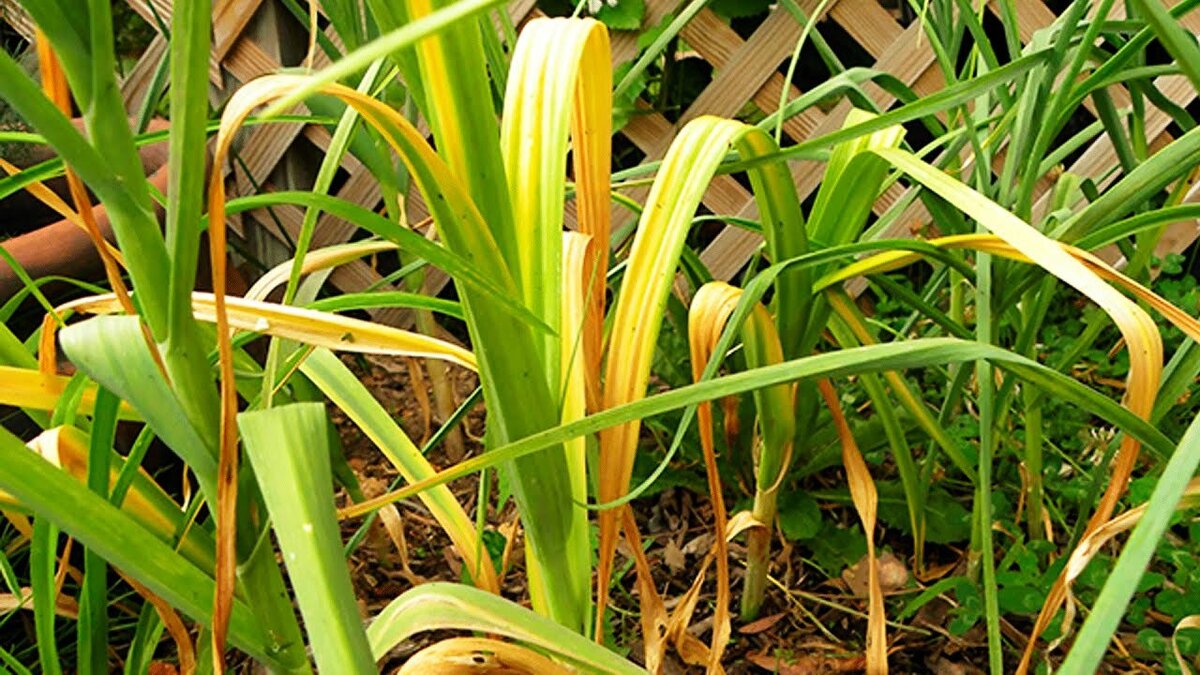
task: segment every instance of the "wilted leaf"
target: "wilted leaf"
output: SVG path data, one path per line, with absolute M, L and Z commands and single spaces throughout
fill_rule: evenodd
M 759 619 L 739 628 L 737 632 L 748 635 L 761 633 L 771 628 L 786 616 L 785 612 L 770 615 Z

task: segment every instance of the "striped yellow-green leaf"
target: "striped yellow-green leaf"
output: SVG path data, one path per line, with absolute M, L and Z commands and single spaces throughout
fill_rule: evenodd
M 606 410 L 644 397 L 653 354 L 668 293 L 691 220 L 714 173 L 732 147 L 747 159 L 771 152 L 774 143 L 763 130 L 737 122 L 708 116 L 694 119 L 682 129 L 669 148 L 647 198 L 647 208 L 642 212 L 627 263 L 627 268 L 612 317 L 602 400 Z M 599 477 L 599 500 L 608 503 L 624 495 L 632 472 L 640 423 L 636 421 L 603 431 L 600 436 L 601 473 Z M 617 512 L 610 510 L 600 512 L 600 552 L 598 561 L 597 602 L 600 610 L 607 601 L 606 595 L 618 533 Z M 782 213 L 769 204 L 768 191 L 775 195 L 793 189 L 786 166 L 768 163 L 751 171 L 761 213 Z M 597 612 L 598 623 L 604 611 Z
M 514 241 L 504 243 L 516 250 L 519 282 L 527 305 L 550 326 L 558 326 L 565 188 L 567 150 L 572 151 L 579 231 L 591 236 L 596 245 L 585 260 L 587 313 L 583 350 L 590 373 L 599 369 L 610 210 L 609 195 L 612 122 L 611 71 L 608 34 L 603 24 L 596 20 L 536 19 L 524 27 L 512 58 L 501 128 L 501 147 L 516 224 Z M 547 359 L 553 359 L 555 337 L 547 336 Z M 548 362 L 547 373 L 555 383 L 557 366 Z
M 55 409 L 69 382 L 69 377 L 47 374 L 38 369 L 0 366 L 0 404 L 8 406 L 19 407 L 35 410 L 51 411 Z M 93 384 L 85 388 L 80 399 L 80 413 L 90 414 L 95 405 L 97 389 Z M 126 403 L 119 410 L 120 418 L 127 420 L 140 420 L 138 413 Z
M 438 358 L 472 369 L 477 366 L 471 352 L 454 344 L 421 334 L 346 316 L 285 305 L 228 297 L 226 303 L 229 327 L 239 330 L 266 334 L 338 351 Z M 121 311 L 114 295 L 105 295 L 86 298 L 66 304 L 62 309 L 95 314 L 107 314 Z M 216 322 L 215 303 L 212 293 L 193 293 L 193 312 L 201 321 Z
M 607 28 L 596 20 L 536 19 L 525 26 L 515 47 L 508 75 L 499 141 L 513 217 L 512 237 L 496 237 L 528 308 L 558 334 L 543 334 L 534 354 L 513 355 L 515 360 L 539 362 L 550 392 L 562 404 L 559 422 L 584 415 L 584 400 L 596 405 L 607 259 L 611 146 L 611 66 Z M 590 590 L 591 553 L 585 512 L 573 504 L 555 505 L 550 500 L 529 495 L 527 489 L 518 486 L 517 495 L 524 523 L 549 517 L 548 510 L 566 508 L 571 516 L 563 548 L 566 562 L 557 580 L 545 566 L 543 556 L 535 549 L 528 558 L 534 607 L 582 630 L 586 629 Z M 592 247 L 577 238 L 563 239 L 567 155 L 572 152 L 579 231 L 593 242 Z M 580 503 L 587 499 L 582 443 L 564 448 L 571 502 Z M 522 484 L 538 479 L 547 466 L 515 465 L 515 482 Z M 579 375 L 568 381 L 564 371 L 577 351 L 581 359 Z M 583 311 L 579 317 L 565 317 L 566 309 Z M 590 399 L 576 398 L 580 392 L 593 394 Z M 425 59 L 429 67 L 437 67 L 436 60 Z M 440 95 L 436 85 L 429 93 Z
M 430 583 L 412 589 L 390 603 L 371 623 L 368 634 L 373 652 L 378 658 L 419 632 L 451 629 L 475 631 L 486 634 L 506 636 L 543 652 L 581 672 L 633 674 L 646 672 L 616 654 L 553 622 L 505 599 L 464 586 L 442 583 Z

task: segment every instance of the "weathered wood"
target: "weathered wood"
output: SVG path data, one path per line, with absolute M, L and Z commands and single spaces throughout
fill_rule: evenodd
M 933 65 L 933 57 L 919 25 L 914 23 L 882 53 L 874 67 L 889 72 L 908 85 L 916 81 Z M 761 237 L 738 228 L 726 227 L 702 253 L 701 258 L 715 278 L 728 280 L 747 262 L 761 243 Z M 799 162 L 792 166 L 799 197 L 803 200 L 818 187 L 825 167 L 817 162 Z M 843 101 L 836 106 L 813 132 L 813 136 L 825 135 L 839 128 L 852 106 L 847 102 Z M 881 108 L 886 108 L 895 98 L 878 87 L 868 87 L 867 91 Z M 734 215 L 745 218 L 757 218 L 757 209 L 753 200 L 749 200 Z
M 682 30 L 682 35 L 695 50 L 718 70 L 726 68 L 734 54 L 744 42 L 738 34 L 714 13 L 704 9 Z M 759 109 L 768 114 L 777 111 L 785 80 L 776 69 L 768 69 L 771 75 L 754 94 L 752 100 Z M 782 130 L 794 140 L 801 140 L 810 136 L 816 127 L 825 117 L 818 109 L 810 108 L 786 120 Z M 794 86 L 788 84 L 788 101 L 798 97 L 803 93 Z
M 0 0 L 0 19 L 7 23 L 23 37 L 26 41 L 33 42 L 35 35 L 35 25 L 29 16 L 16 0 Z
M 126 109 L 132 113 L 141 106 L 160 63 L 167 58 L 168 41 L 159 33 L 152 40 L 146 50 L 122 82 L 122 95 Z

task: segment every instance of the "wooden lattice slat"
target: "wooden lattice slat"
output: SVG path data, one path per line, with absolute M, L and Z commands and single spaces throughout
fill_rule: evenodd
M 875 67 L 882 70 L 888 70 L 901 81 L 910 86 L 929 71 L 933 63 L 933 58 L 917 23 L 907 29 L 881 53 Z M 743 266 L 761 243 L 761 236 L 736 228 L 727 226 L 701 254 L 701 259 L 709 268 L 715 278 L 728 280 Z M 823 173 L 823 165 L 813 162 L 798 162 L 793 168 L 796 186 L 802 200 L 814 191 L 819 184 Z M 836 106 L 814 130 L 814 137 L 837 130 L 852 106 L 844 101 Z M 878 87 L 866 87 L 867 91 L 881 108 L 886 108 L 893 100 L 892 96 Z M 757 208 L 752 199 L 747 199 L 744 204 L 734 215 L 745 218 L 757 218 Z M 876 204 L 877 211 L 882 204 Z
M 35 34 L 35 25 L 22 7 L 14 0 L 0 0 L 0 19 L 7 23 L 15 30 L 26 40 L 32 42 Z
M 212 52 L 215 59 L 222 60 L 231 48 L 239 39 L 242 33 L 262 2 L 262 0 L 218 0 L 214 6 Z

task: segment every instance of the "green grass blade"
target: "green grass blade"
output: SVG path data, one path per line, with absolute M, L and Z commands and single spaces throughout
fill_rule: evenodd
M 1175 353 L 1165 368 L 1163 382 L 1150 419 L 1157 423 L 1177 405 L 1181 397 L 1191 389 L 1200 371 L 1200 344 L 1187 340 Z
M 353 108 L 347 105 L 330 139 L 329 144 L 311 188 L 310 193 L 324 195 L 328 193 L 359 122 L 359 113 Z M 302 270 L 311 245 L 320 212 L 311 206 L 306 208 L 295 244 L 291 268 L 281 303 L 287 305 L 296 302 L 296 294 L 299 289 Z M 296 349 L 295 343 L 283 340 L 271 340 L 262 382 L 261 395 L 262 405 L 269 407 L 275 390 L 281 356 Z M 382 59 L 370 65 L 358 86 L 359 92 L 369 92 L 378 76 L 383 64 Z M 339 26 L 335 23 L 335 30 L 349 31 L 355 47 L 359 41 L 351 26 Z M 340 5 L 331 10 L 336 14 L 350 9 Z M 330 21 L 335 21 L 331 14 Z
M 214 443 L 210 443 L 191 425 L 178 400 L 162 378 L 148 350 L 135 317 L 105 317 L 101 316 L 71 325 L 59 333 L 63 350 L 82 371 L 129 403 L 142 414 L 156 434 L 185 461 L 196 476 L 203 493 L 211 499 L 215 499 L 216 460 Z
M 325 406 L 319 403 L 299 403 L 239 414 L 238 425 L 244 440 L 246 453 L 253 467 L 293 584 L 315 660 L 321 672 L 372 673 L 376 670 L 362 625 L 346 562 L 342 555 L 342 545 L 332 502 L 332 477 L 328 456 Z
M 168 176 L 165 235 L 171 262 L 169 309 L 171 334 L 194 329 L 190 294 L 196 279 L 204 201 L 205 177 L 204 163 L 208 116 L 209 60 L 212 9 L 203 3 L 181 3 L 172 11 L 170 49 L 170 118 Z M 215 397 L 210 403 L 215 411 Z
M 334 82 L 365 69 L 373 62 L 412 45 L 422 39 L 435 34 L 501 4 L 505 0 L 464 0 L 428 15 L 407 23 L 347 54 L 330 66 L 317 73 L 314 79 L 285 98 L 270 106 L 264 113 L 263 117 L 271 117 L 289 109 L 316 91 L 324 84 Z
M 142 606 L 125 661 L 124 675 L 141 675 L 148 672 L 156 648 L 161 639 L 164 632 L 164 627 L 157 613 L 151 604 L 147 603 Z
M 363 26 L 363 18 L 360 13 L 360 4 L 351 0 L 324 0 L 321 4 L 321 8 L 336 32 L 348 50 L 357 49 L 366 38 Z
M 457 428 L 466 416 L 482 399 L 482 390 L 477 387 L 458 407 L 453 413 L 419 450 L 422 455 L 426 455 L 435 448 L 439 447 L 448 436 L 451 431 Z M 355 532 L 348 540 L 344 548 L 345 555 L 349 557 L 357 550 L 375 522 L 375 513 L 363 520 Z M 397 476 L 391 483 L 389 490 L 395 490 L 403 480 L 403 476 Z
M 309 309 L 331 312 L 338 312 L 362 309 L 387 308 L 402 308 L 427 310 L 460 320 L 465 319 L 461 306 L 458 302 L 420 294 L 400 291 L 381 291 L 365 293 L 347 293 L 315 301 L 305 306 Z
M 1127 541 L 1092 608 L 1059 672 L 1075 675 L 1097 672 L 1111 640 L 1121 621 L 1142 577 L 1149 565 L 1191 478 L 1200 466 L 1200 417 L 1191 424 L 1163 469 L 1156 485 L 1147 502 L 1148 507 Z
M 1200 155 L 1200 126 L 1181 136 L 1160 150 L 1104 192 L 1101 196 L 1086 207 L 1061 223 L 1049 234 L 1052 238 L 1071 242 L 1126 215 L 1170 183 L 1191 169 Z
M 53 521 L 43 516 L 35 517 L 30 549 L 29 570 L 32 594 L 38 657 L 42 672 L 47 675 L 61 675 L 62 670 L 58 652 L 57 637 L 55 633 L 57 594 L 55 579 L 58 552 L 59 530 Z M 5 431 L 2 442 L 12 439 Z
M 156 252 L 165 248 L 154 209 L 149 186 L 125 108 L 117 75 L 117 64 L 112 16 L 112 3 L 105 0 L 87 0 L 90 33 L 90 91 L 86 93 L 80 106 L 91 145 L 102 153 L 104 161 L 133 201 L 138 211 L 127 214 L 104 201 L 135 285 L 139 289 L 149 283 L 170 284 L 167 278 L 150 278 L 139 276 L 136 264 L 129 260 L 134 254 L 132 248 L 140 243 L 130 241 L 131 227 L 122 225 L 122 221 L 135 222 L 139 233 L 159 243 L 154 247 Z M 164 330 L 170 310 L 170 301 L 153 292 L 143 294 L 139 304 L 156 339 L 163 342 L 170 334 L 169 324 Z M 186 212 L 182 215 L 199 215 L 198 203 L 191 214 Z M 193 138 L 199 128 L 190 124 Z M 71 157 L 60 151 L 66 161 L 72 163 Z M 184 17 L 193 18 L 194 14 L 185 12 Z M 189 278 L 186 283 L 190 287 L 194 279 Z
M 904 136 L 904 128 L 893 125 L 837 144 L 832 152 L 807 225 L 810 237 L 826 245 L 844 244 L 855 240 L 863 228 L 887 173 L 888 163 L 872 153 L 873 149 L 898 148 Z M 860 126 L 879 118 L 869 113 L 854 108 L 846 118 L 843 129 Z
M 794 411 L 796 394 L 790 385 L 778 385 L 754 390 L 753 395 L 758 417 L 761 439 L 755 470 L 755 493 L 752 513 L 757 522 L 773 524 L 776 519 L 779 488 L 793 458 L 793 445 L 796 434 L 796 424 Z M 767 585 L 771 543 L 774 529 L 770 527 L 747 533 L 747 566 L 740 610 L 742 620 L 752 620 L 758 615 Z M 756 304 L 748 320 L 742 325 L 743 347 L 747 366 L 753 368 L 776 364 L 784 360 L 783 348 L 771 317 L 761 304 Z
M 871 151 L 878 149 L 893 149 L 899 147 L 904 135 L 903 127 L 891 126 L 838 143 L 833 149 L 807 223 L 809 238 L 828 246 L 847 244 L 859 238 L 887 174 L 888 164 Z M 799 343 L 790 348 L 796 356 L 811 352 L 819 341 L 825 322 L 812 319 L 805 327 L 805 332 Z M 878 118 L 864 110 L 852 109 L 844 122 L 843 129 L 864 125 Z M 799 403 L 804 419 L 812 419 L 818 396 L 805 396 Z M 823 298 L 818 298 L 812 311 L 814 318 L 827 313 Z
M 849 126 L 834 132 L 790 146 L 775 155 L 729 163 L 723 167 L 723 171 L 740 171 L 762 163 L 776 161 L 781 158 L 799 158 L 816 149 L 830 147 L 842 142 L 855 139 L 895 125 L 923 118 L 963 104 L 986 92 L 1015 80 L 1031 70 L 1042 65 L 1050 55 L 1048 48 L 1027 54 L 1004 66 L 973 79 L 963 81 L 861 123 Z M 769 117 L 767 123 L 773 122 Z
M 191 297 L 198 269 L 205 197 L 207 127 L 212 10 L 201 3 L 184 3 L 172 13 L 170 49 L 170 98 L 171 124 L 168 137 L 167 190 L 165 233 L 164 238 L 169 258 L 169 276 L 166 306 L 156 306 L 157 298 L 146 297 L 141 285 L 137 286 L 140 310 L 149 320 L 162 313 L 166 313 L 167 329 L 154 334 L 161 347 L 163 364 L 178 400 L 192 426 L 202 431 L 219 429 L 219 403 L 211 372 L 204 357 L 210 349 L 192 312 Z M 101 122 L 111 128 L 110 136 L 124 148 L 128 146 L 137 165 L 138 177 L 143 176 L 140 162 L 122 107 L 119 112 L 108 111 L 94 122 L 89 119 L 89 131 L 97 138 L 97 125 Z M 135 180 L 132 167 L 126 166 L 125 180 Z M 133 194 L 145 191 L 146 181 L 142 180 Z
M 323 195 L 328 193 L 358 124 L 359 114 L 351 107 L 347 106 L 333 133 L 310 192 Z M 294 301 L 303 263 L 312 241 L 319 213 L 316 208 L 309 206 L 305 211 L 293 255 L 293 265 L 284 294 L 283 303 L 290 304 Z M 384 61 L 377 61 L 370 65 L 358 87 L 359 92 L 368 92 L 372 88 Z
M 798 196 L 786 163 L 768 164 L 759 171 L 750 172 L 749 177 L 759 210 L 767 254 L 772 262 L 781 262 L 804 254 L 809 250 L 806 225 Z M 775 295 L 772 306 L 785 359 L 797 357 L 803 332 L 810 316 L 812 291 L 812 271 L 806 268 L 797 268 L 780 274 L 775 283 Z M 765 135 L 756 133 L 743 136 L 737 143 L 739 154 L 744 157 L 769 154 L 778 150 L 778 144 Z
M 990 672 L 994 675 L 1003 675 L 1003 660 L 995 566 L 992 532 L 994 523 L 992 500 L 992 482 L 994 457 L 997 435 L 994 418 L 995 381 L 993 364 L 981 359 L 975 362 L 979 410 L 979 435 L 978 480 L 976 484 L 975 523 L 979 534 L 971 540 L 979 542 L 977 554 L 982 565 L 982 579 Z M 976 339 L 982 344 L 992 344 L 994 340 L 994 327 L 992 315 L 991 255 L 978 253 L 976 265 Z
M 106 208 L 135 286 L 142 296 L 141 305 L 146 308 L 146 320 L 157 337 L 165 334 L 169 268 L 167 251 L 151 208 L 141 164 L 131 140 L 129 144 L 137 163 L 136 176 L 122 176 L 113 169 L 108 156 L 92 146 L 7 53 L 0 53 L 0 96 L 45 138 L 86 183 Z M 128 124 L 122 108 L 121 121 L 128 135 Z M 134 186 L 141 186 L 144 198 L 131 191 Z
M 10 671 L 16 675 L 33 675 L 33 672 L 18 660 L 4 647 L 0 646 L 0 663 L 7 667 Z
M 1176 62 L 1181 70 L 1187 77 L 1194 87 L 1200 87 L 1200 49 L 1197 45 L 1195 36 L 1186 31 L 1177 18 L 1173 17 L 1164 4 L 1156 0 L 1132 0 L 1131 4 L 1138 9 L 1140 18 L 1144 19 L 1159 41 Z
M 48 522 L 53 523 L 101 556 L 111 564 L 137 579 L 168 602 L 199 622 L 206 623 L 211 620 L 214 584 L 212 579 L 108 502 L 33 453 L 7 431 L 0 431 L 0 487 L 12 494 Z M 290 671 L 288 664 L 280 660 L 284 647 L 273 640 L 241 602 L 235 600 L 229 634 L 233 644 L 270 666 Z
M 78 646 L 77 673 L 104 672 L 107 667 L 108 625 L 107 608 L 107 566 L 102 557 L 89 549 L 84 554 L 84 579 L 80 595 L 77 640 Z M 120 400 L 104 388 L 98 392 L 89 445 L 87 485 L 90 490 L 107 499 L 110 485 L 110 462 Z
M 620 99 L 628 89 L 663 52 L 671 41 L 675 39 L 678 34 L 688 22 L 708 4 L 709 0 L 691 0 L 679 13 L 664 30 L 657 34 L 652 42 L 641 54 L 635 63 L 616 86 L 614 92 L 614 98 Z
M 0 364 L 25 369 L 34 369 L 38 367 L 38 360 L 22 343 L 11 330 L 5 322 L 0 327 Z

